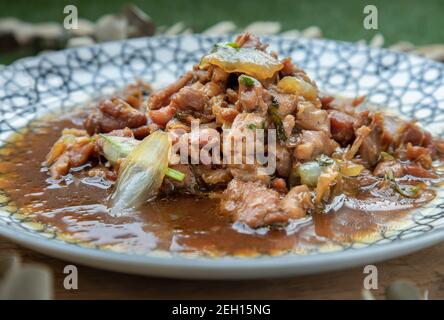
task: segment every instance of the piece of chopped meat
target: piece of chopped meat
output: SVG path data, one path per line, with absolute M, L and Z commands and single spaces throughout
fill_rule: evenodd
M 203 111 L 203 110 L 208 102 L 208 98 L 205 94 L 204 90 L 201 88 L 199 89 L 195 87 L 191 86 L 186 86 L 181 89 L 172 97 L 171 102 L 171 106 L 172 106 L 179 110 L 184 110 L 188 108 L 193 109 L 197 111 Z
M 321 154 L 330 155 L 334 152 L 339 145 L 333 140 L 329 138 L 327 134 L 323 131 L 317 131 L 303 130 L 298 143 L 294 151 L 294 155 L 296 159 L 306 161 L 314 159 L 317 156 Z
M 393 172 L 394 177 L 402 177 L 404 174 L 404 170 L 403 165 L 395 160 L 383 160 L 378 163 L 373 172 L 373 175 L 380 177 L 384 177 L 389 171 Z
M 156 124 L 160 126 L 164 126 L 172 119 L 176 112 L 176 108 L 172 106 L 169 105 L 156 110 L 150 110 L 149 113 L 150 119 Z
M 277 143 L 276 148 L 276 172 L 278 176 L 283 177 L 285 178 L 289 176 L 292 164 L 291 157 L 291 155 L 288 149 L 284 147 Z
M 50 167 L 49 170 L 50 174 L 53 179 L 58 179 L 67 174 L 70 168 L 77 167 L 86 163 L 94 153 L 95 149 L 95 145 L 89 137 L 79 137 L 64 135 L 55 144 L 48 155 L 45 163 Z
M 228 80 L 229 74 L 222 69 L 218 67 L 214 67 L 212 75 L 212 81 L 216 82 L 217 83 L 224 83 Z
M 239 97 L 237 92 L 234 90 L 230 88 L 229 87 L 226 91 L 226 95 L 227 99 L 230 104 L 235 104 L 237 101 Z
M 353 123 L 357 120 L 355 118 L 343 112 L 333 110 L 329 112 L 330 126 L 331 132 L 333 139 L 339 143 L 344 147 L 353 142 L 355 136 Z
M 137 109 L 141 110 L 144 104 L 145 100 L 152 91 L 151 85 L 143 81 L 139 80 L 134 83 L 130 84 L 124 88 L 122 96 L 125 101 L 133 107 Z
M 272 180 L 271 185 L 272 188 L 281 193 L 287 193 L 288 191 L 286 184 L 286 181 L 282 178 L 276 178 Z
M 283 68 L 280 71 L 281 75 L 284 76 L 292 76 L 295 74 L 296 68 L 291 59 L 292 58 L 287 57 L 287 58 L 282 59 Z
M 439 177 L 433 172 L 423 168 L 423 167 L 417 164 L 405 164 L 404 167 L 405 173 L 412 176 L 422 178 L 435 179 Z
M 137 128 L 132 129 L 133 134 L 136 139 L 141 140 L 143 139 L 153 132 L 148 124 Z
M 399 130 L 398 145 L 410 143 L 414 146 L 427 146 L 431 142 L 428 135 L 416 124 L 412 122 L 408 122 L 403 125 Z
M 418 146 L 411 145 L 413 144 L 409 142 L 406 147 L 405 156 L 406 159 L 415 162 L 419 163 L 423 167 L 426 169 L 430 169 L 432 165 L 431 149 L 427 148 Z
M 100 103 L 98 109 L 94 110 L 84 121 L 84 126 L 88 133 L 88 134 L 92 135 L 96 133 L 106 133 L 127 127 L 132 128 L 137 128 L 147 124 L 147 118 L 144 113 L 130 106 L 128 103 L 121 99 L 117 98 L 112 98 L 114 99 L 104 101 Z
M 263 44 L 261 43 L 259 38 L 256 36 L 248 32 L 244 32 L 237 37 L 235 41 L 239 47 L 246 48 L 252 48 L 264 51 L 268 46 L 269 45 Z
M 185 74 L 175 82 L 171 84 L 165 88 L 155 92 L 151 95 L 148 104 L 148 108 L 151 110 L 161 109 L 160 108 L 169 104 L 171 96 L 182 88 L 190 81 L 193 79 L 193 72 L 190 71 Z
M 215 103 L 212 107 L 212 111 L 216 118 L 216 122 L 221 126 L 225 124 L 227 125 L 231 125 L 239 113 L 240 112 L 236 109 L 228 107 L 223 107 Z
M 267 188 L 263 183 L 256 181 L 251 181 L 245 182 L 234 178 L 228 185 L 222 196 L 221 203 L 221 212 L 226 215 L 230 216 L 235 221 L 241 222 L 252 228 L 256 228 L 273 224 L 283 224 L 287 222 L 289 218 L 287 214 L 280 208 L 280 196 L 278 192 L 272 189 Z
M 264 184 L 258 181 L 251 181 L 245 182 L 234 178 L 228 185 L 222 196 L 221 203 L 221 212 L 231 217 L 233 220 L 241 222 L 252 228 L 256 228 L 269 225 L 282 224 L 286 224 L 291 219 L 298 219 L 306 216 L 306 211 L 312 207 L 310 190 L 305 186 L 300 186 L 294 187 L 283 199 L 277 191 L 269 188 Z
M 228 165 L 229 169 L 232 176 L 237 179 L 243 181 L 259 181 L 265 184 L 269 184 L 271 179 L 269 175 L 266 173 L 264 168 L 258 165 L 241 164 L 237 165 Z
M 296 186 L 291 189 L 288 193 L 282 200 L 281 204 L 281 208 L 287 213 L 288 217 L 292 219 L 296 219 L 303 218 L 306 214 L 307 210 L 315 209 L 312 201 L 312 193 L 309 188 L 305 185 L 299 185 L 301 186 Z
M 310 102 L 303 102 L 298 105 L 298 111 L 296 117 L 296 124 L 303 129 L 309 130 L 313 130 L 322 131 L 329 135 L 330 133 L 330 122 L 327 111 L 316 107 Z
M 265 96 L 268 92 L 263 87 L 259 81 L 250 77 L 254 82 L 253 86 L 248 86 L 244 84 L 241 77 L 239 77 L 239 97 L 238 104 L 241 110 L 245 112 L 252 112 L 257 110 L 262 113 L 265 114 L 268 108 L 268 107 L 264 100 Z
M 206 168 L 200 168 L 200 176 L 205 184 L 211 186 L 224 186 L 228 184 L 232 179 L 233 177 L 229 169 L 224 169 L 218 168 L 220 169 Z M 205 166 L 201 166 L 199 167 L 203 167 Z
M 371 132 L 363 140 L 361 145 L 359 149 L 359 153 L 362 159 L 367 165 L 371 167 L 375 165 L 379 161 L 382 148 L 383 123 L 383 118 L 381 114 L 377 113 L 373 117 L 371 125 L 370 124 Z
M 167 176 L 166 175 L 164 179 L 160 189 L 160 193 L 164 195 L 170 195 L 176 193 L 189 194 L 194 195 L 200 192 L 200 187 L 199 182 L 191 165 L 185 164 L 175 164 L 169 166 L 169 167 L 186 175 L 183 181 L 179 181 L 172 179 Z
M 133 131 L 130 128 L 126 127 L 127 128 L 114 130 L 108 133 L 108 135 L 120 137 L 134 137 Z
M 292 114 L 294 114 L 298 106 L 299 100 L 298 96 L 294 94 L 279 93 L 274 91 L 273 90 L 272 94 L 278 104 L 278 113 L 281 118 L 283 118 L 287 115 Z
M 223 93 L 223 89 L 224 89 L 221 85 L 215 82 L 207 82 L 202 89 L 206 97 L 210 98 L 214 97 Z

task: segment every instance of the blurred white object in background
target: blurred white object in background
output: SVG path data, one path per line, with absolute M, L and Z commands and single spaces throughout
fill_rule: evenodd
M 251 24 L 245 27 L 244 31 L 249 32 L 255 34 L 259 36 L 261 35 L 274 34 L 279 33 L 281 29 L 281 25 L 279 22 L 263 21 L 259 21 L 257 22 L 251 23 Z
M 202 32 L 204 33 L 202 34 L 209 35 L 221 35 L 233 32 L 237 29 L 237 26 L 231 21 L 223 21 L 218 23 L 217 23 L 211 27 Z

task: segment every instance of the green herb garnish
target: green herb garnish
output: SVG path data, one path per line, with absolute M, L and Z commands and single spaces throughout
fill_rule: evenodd
M 211 53 L 212 53 L 216 52 L 219 48 L 226 47 L 230 47 L 235 49 L 238 50 L 240 49 L 239 45 L 235 42 L 231 42 L 227 43 L 218 43 L 214 44 L 213 49 L 212 47 Z
M 277 131 L 277 137 L 280 142 L 284 142 L 288 139 L 287 138 L 283 124 L 282 120 L 278 112 L 279 107 L 279 103 L 275 97 L 272 97 L 272 105 L 268 108 L 268 112 L 271 118 L 271 119 L 275 126 Z
M 253 87 L 255 84 L 255 80 L 252 78 L 248 76 L 242 75 L 239 79 L 242 84 L 248 87 Z
M 228 42 L 230 43 L 226 43 L 225 46 L 231 47 L 236 49 L 240 49 L 239 45 L 235 42 Z
M 265 129 L 266 127 L 265 122 L 263 122 L 259 125 L 252 123 L 248 124 L 247 127 L 248 129 L 252 130 L 261 129 Z
M 394 156 L 393 156 L 390 154 L 386 152 L 382 151 L 380 154 L 383 159 L 386 160 L 395 160 Z
M 327 156 L 323 154 L 317 157 L 316 160 L 319 164 L 321 166 L 329 166 L 334 164 L 334 160 Z
M 394 182 L 393 187 L 397 192 L 406 197 L 410 198 L 414 198 L 418 197 L 420 189 L 419 187 L 410 185 L 401 185 L 397 183 L 395 183 Z
M 398 183 L 395 178 L 394 175 L 393 171 L 389 169 L 385 174 L 384 178 L 388 181 L 393 189 L 403 196 L 409 198 L 417 198 L 419 195 L 421 189 L 419 187 L 406 184 L 404 185 Z

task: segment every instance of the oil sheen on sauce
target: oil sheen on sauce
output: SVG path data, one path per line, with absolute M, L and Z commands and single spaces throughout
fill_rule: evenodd
M 86 168 L 71 173 L 59 184 L 52 183 L 42 165 L 52 145 L 59 137 L 63 128 L 80 127 L 81 115 L 63 118 L 33 122 L 26 131 L 14 138 L 0 154 L 0 187 L 20 210 L 34 221 L 51 227 L 60 238 L 88 246 L 142 254 L 147 254 L 154 250 L 160 252 L 202 254 L 211 256 L 232 255 L 238 256 L 275 255 L 292 252 L 297 253 L 304 253 L 323 248 L 339 248 L 357 240 L 374 236 L 378 231 L 391 225 L 403 221 L 407 211 L 401 206 L 383 210 L 377 206 L 372 210 L 360 210 L 359 202 L 350 201 L 338 211 L 325 214 L 318 214 L 292 223 L 284 229 L 268 229 L 250 230 L 241 225 L 232 223 L 228 218 L 218 214 L 218 199 L 180 197 L 155 200 L 129 215 L 114 217 L 108 213 L 107 200 L 113 186 L 107 181 L 89 177 Z

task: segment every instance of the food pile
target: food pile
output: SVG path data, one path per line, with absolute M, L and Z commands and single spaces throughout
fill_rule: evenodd
M 344 205 L 365 207 L 365 200 L 381 205 L 383 209 L 399 203 L 412 207 L 431 200 L 434 195 L 428 188 L 440 177 L 433 163 L 444 150 L 443 142 L 422 129 L 413 121 L 407 122 L 397 117 L 361 108 L 365 98 L 345 99 L 322 94 L 308 75 L 288 58 L 280 58 L 252 34 L 245 33 L 238 36 L 234 42 L 218 44 L 196 65 L 175 82 L 160 90 L 154 92 L 148 84 L 141 82 L 129 85 L 116 96 L 102 100 L 86 116 L 83 130 L 67 128 L 48 154 L 46 165 L 54 182 L 61 183 L 70 170 L 88 163 L 94 164 L 88 174 L 115 182 L 110 199 L 111 213 L 122 214 L 158 197 L 193 196 L 210 196 L 220 201 L 221 213 L 252 228 L 268 226 L 281 226 L 314 212 L 327 213 L 331 210 L 338 210 Z M 265 154 L 275 157 L 276 165 L 272 173 L 264 170 L 265 165 L 257 162 L 240 164 L 191 161 L 185 164 L 175 162 L 177 146 L 189 146 L 192 141 L 198 141 L 199 149 L 209 144 L 224 144 L 223 135 L 256 130 L 276 131 L 277 143 L 273 149 L 265 138 Z M 200 129 L 197 134 L 190 129 L 196 120 Z

